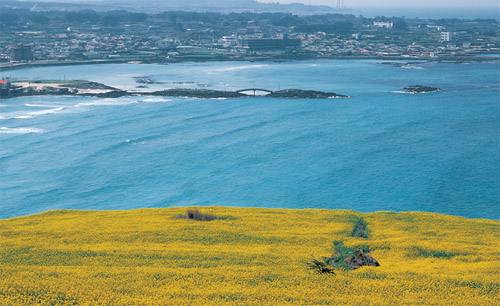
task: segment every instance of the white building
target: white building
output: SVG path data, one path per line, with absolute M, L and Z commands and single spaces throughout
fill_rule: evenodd
M 472 39 L 472 36 L 465 31 L 460 31 L 458 32 L 441 32 L 441 41 L 445 42 L 450 41 L 467 41 Z
M 441 32 L 441 41 L 445 41 L 444 42 L 448 41 L 452 41 L 453 36 L 452 33 L 453 32 Z
M 232 36 L 223 36 L 220 40 L 219 38 L 219 43 L 221 43 L 224 48 L 236 47 L 238 44 L 238 38 L 234 35 L 230 35 Z
M 393 26 L 393 22 L 380 22 L 374 21 L 373 24 L 374 27 L 383 28 L 392 28 Z
M 160 48 L 169 48 L 175 46 L 175 41 L 173 39 L 169 38 L 165 38 L 165 39 L 160 40 L 157 42 L 157 46 Z
M 434 30 L 439 31 L 443 30 L 443 27 L 442 26 L 426 25 L 427 28 Z

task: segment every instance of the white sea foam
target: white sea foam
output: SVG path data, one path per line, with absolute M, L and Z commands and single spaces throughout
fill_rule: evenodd
M 236 71 L 249 69 L 253 69 L 266 67 L 269 65 L 265 64 L 260 64 L 262 65 L 245 65 L 239 66 L 227 67 L 216 69 L 213 70 L 216 71 L 221 72 L 228 71 Z
M 410 94 L 410 92 L 404 91 L 392 91 L 392 93 L 403 94 Z
M 402 66 L 401 67 L 401 68 L 406 69 L 415 69 L 420 70 L 425 68 L 417 66 L 411 65 L 404 65 Z
M 38 133 L 44 133 L 45 131 L 41 129 L 35 128 L 14 128 L 0 127 L 0 134 L 19 134 Z
M 49 114 L 54 114 L 59 112 L 65 109 L 67 107 L 59 107 L 55 108 L 49 109 L 39 111 L 29 112 L 17 116 L 13 118 L 17 119 L 27 119 L 32 118 L 38 116 Z
M 168 102 L 172 101 L 171 99 L 157 98 L 148 98 L 141 101 L 142 102 L 155 103 Z
M 0 103 L 0 107 L 6 107 L 8 105 Z
M 127 105 L 135 103 L 137 103 L 137 101 L 118 101 L 114 99 L 105 99 L 101 100 L 85 102 L 82 102 L 75 105 L 75 107 L 90 106 L 118 106 Z
M 55 107 L 53 108 L 57 107 L 59 107 L 62 105 L 58 105 L 42 104 L 25 104 L 25 106 L 32 107 Z
M 134 138 L 132 139 L 127 139 L 126 142 L 131 144 L 133 145 L 142 144 L 146 143 L 143 141 L 139 141 L 138 142 L 139 138 Z

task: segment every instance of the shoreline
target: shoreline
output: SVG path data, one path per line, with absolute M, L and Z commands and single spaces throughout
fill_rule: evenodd
M 193 62 L 241 62 L 273 61 L 274 62 L 300 61 L 315 60 L 390 60 L 438 62 L 451 62 L 458 63 L 469 62 L 500 61 L 500 55 L 495 57 L 481 56 L 468 56 L 446 57 L 435 58 L 411 57 L 396 57 L 374 56 L 340 56 L 330 57 L 314 56 L 306 57 L 268 56 L 258 56 L 252 57 L 248 56 L 242 57 L 215 57 L 209 58 L 192 56 L 185 58 L 180 57 L 168 60 L 158 58 L 145 60 L 132 58 L 126 59 L 109 59 L 74 61 L 36 61 L 25 63 L 16 63 L 4 65 L 0 65 L 0 71 L 5 71 L 29 68 L 59 66 L 82 65 L 109 64 L 121 64 L 125 63 L 138 64 L 156 64 L 165 65 L 178 63 Z
M 28 80 L 7 83 L 7 88 L 0 89 L 0 99 L 6 99 L 29 96 L 65 96 L 109 98 L 117 98 L 127 96 L 152 96 L 175 97 L 183 97 L 209 99 L 231 98 L 256 97 L 284 98 L 291 99 L 319 99 L 342 98 L 350 98 L 348 96 L 330 92 L 296 89 L 287 89 L 275 91 L 259 88 L 250 88 L 231 91 L 193 88 L 172 88 L 155 91 L 134 91 L 124 90 L 106 85 L 98 82 L 79 80 L 58 81 L 52 80 L 40 80 L 38 81 Z
M 444 213 L 424 211 L 415 211 L 411 210 L 407 211 L 379 210 L 381 211 L 359 211 L 352 209 L 318 208 L 310 208 L 306 207 L 302 208 L 286 208 L 242 206 L 221 206 L 217 205 L 203 206 L 192 206 L 153 207 L 122 209 L 56 209 L 16 216 L 4 217 L 0 217 L 0 221 L 5 221 L 18 220 L 22 218 L 28 218 L 46 215 L 63 214 L 69 214 L 73 213 L 84 214 L 103 213 L 101 214 L 118 213 L 129 213 L 152 212 L 158 212 L 170 210 L 184 210 L 188 209 L 211 210 L 265 210 L 275 212 L 301 212 L 305 211 L 322 212 L 352 213 L 364 215 L 377 214 L 393 214 L 397 215 L 406 214 L 419 214 L 428 216 L 456 218 L 458 220 L 462 220 L 488 222 L 500 222 L 500 219 L 475 218 L 459 215 L 455 215 Z

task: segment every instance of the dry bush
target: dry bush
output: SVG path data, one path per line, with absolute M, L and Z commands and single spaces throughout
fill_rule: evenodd
M 185 215 L 179 215 L 178 218 L 194 220 L 199 221 L 211 221 L 217 219 L 217 218 L 215 215 L 207 214 L 202 213 L 196 209 L 188 209 Z

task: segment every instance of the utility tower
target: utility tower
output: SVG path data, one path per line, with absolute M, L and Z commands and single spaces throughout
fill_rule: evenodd
M 344 4 L 344 0 L 337 0 L 337 4 L 336 8 L 339 9 L 343 9 L 345 8 Z

